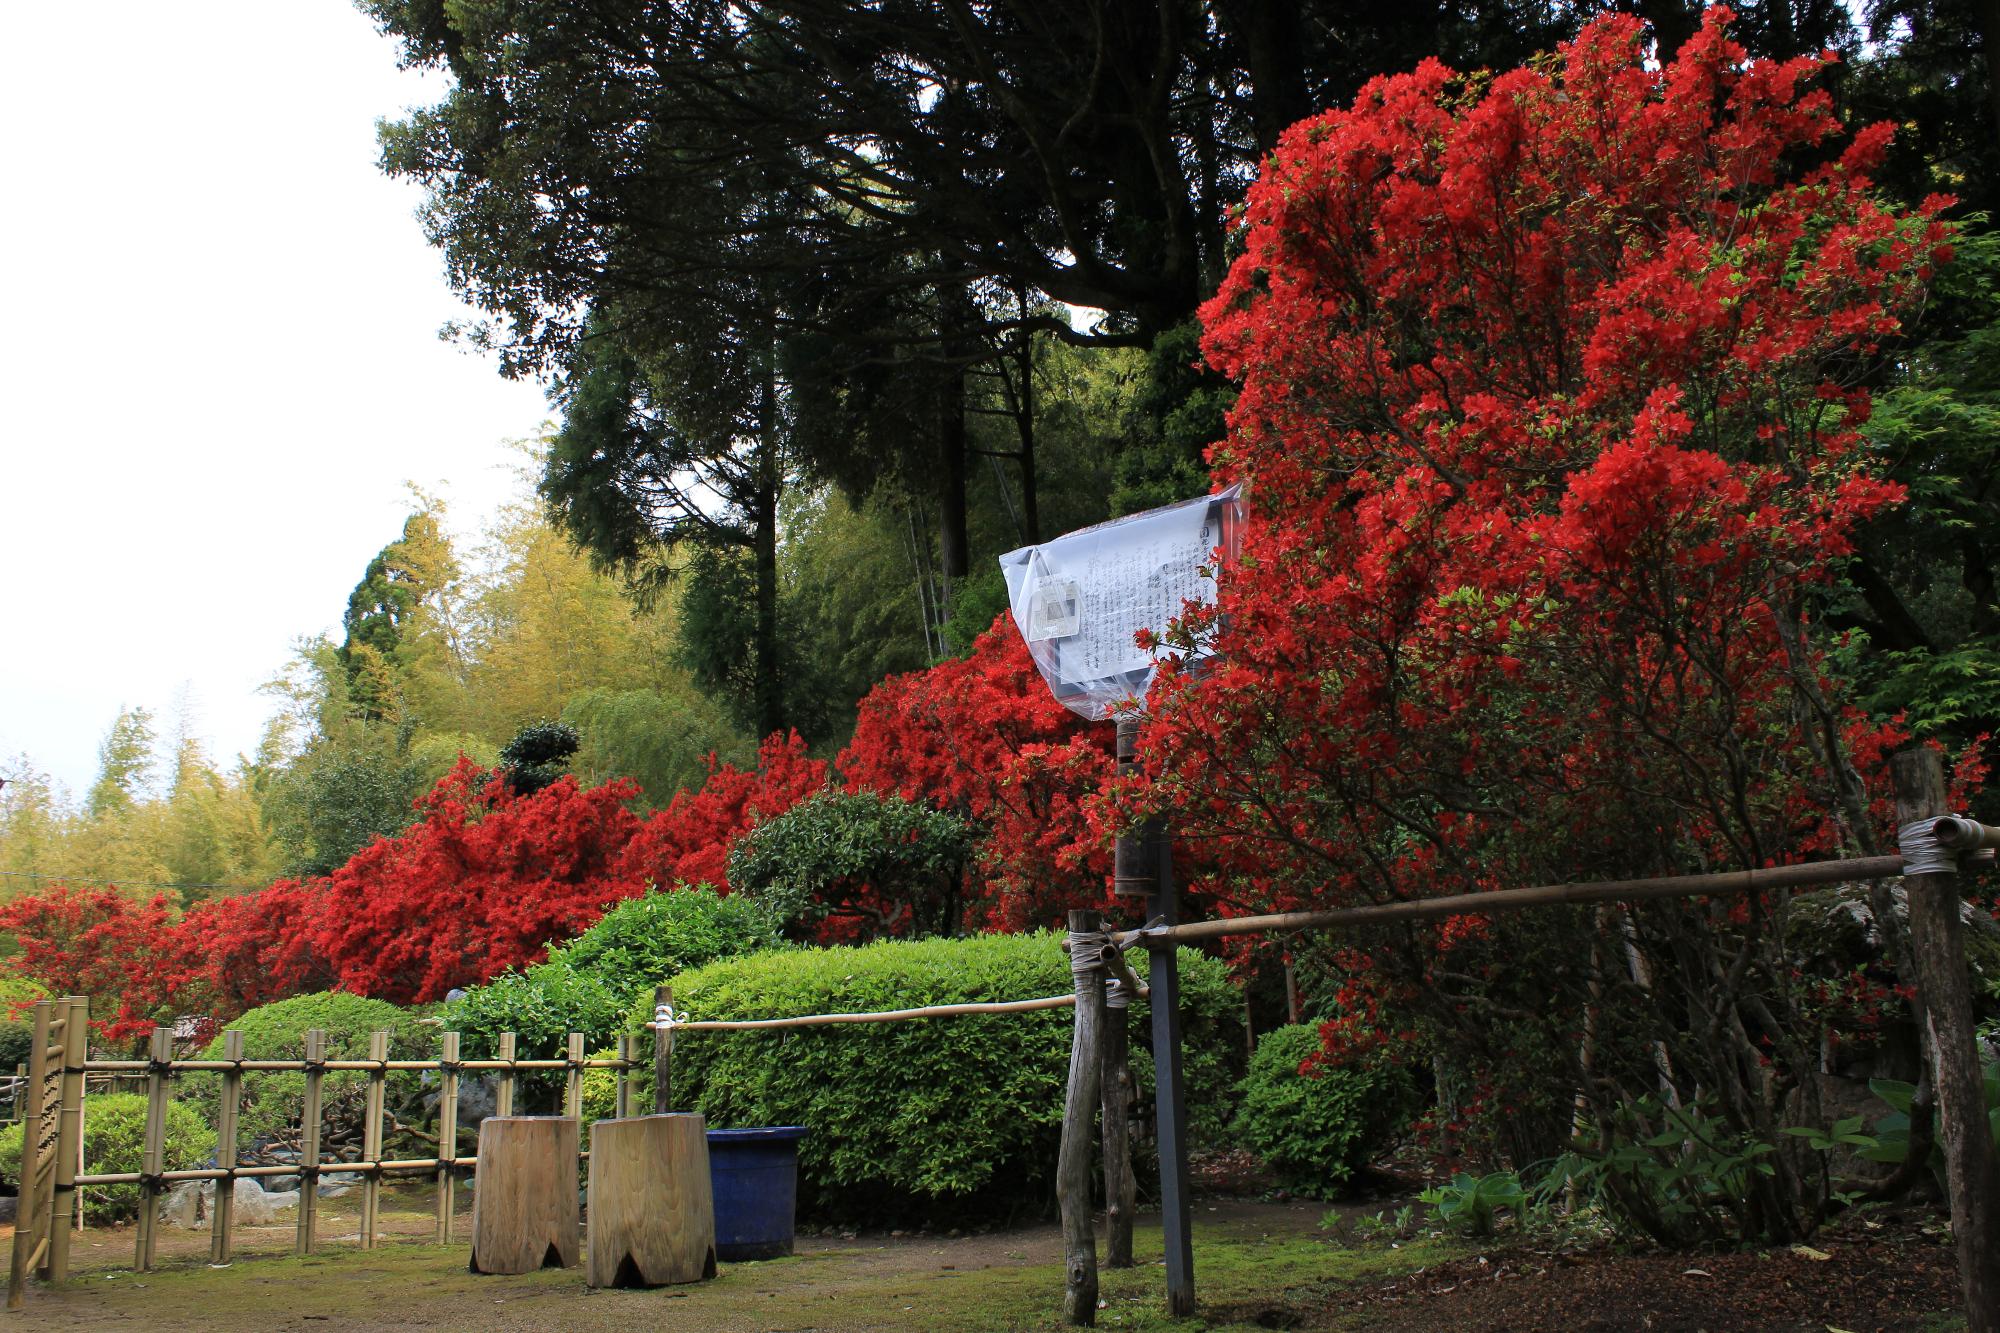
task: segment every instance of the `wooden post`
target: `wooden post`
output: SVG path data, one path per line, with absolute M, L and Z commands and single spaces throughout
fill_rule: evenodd
M 672 1110 L 672 1068 L 673 1032 L 671 1027 L 663 1025 L 654 1029 L 654 1095 L 653 1110 L 655 1114 L 665 1114 Z M 655 1011 L 656 1015 L 664 1008 L 672 1008 L 672 987 L 662 985 L 655 988 Z
M 1925 1010 L 1954 1236 L 1969 1333 L 1993 1333 L 2000 1328 L 2000 1265 L 1994 1250 L 1995 1175 L 1981 1065 L 1975 1045 L 1974 1024 L 1961 931 L 1961 900 L 1955 867 L 1947 852 L 1941 869 L 1905 874 L 1913 961 Z M 1910 827 L 1947 813 L 1944 772 L 1938 752 L 1927 748 L 1901 752 L 1891 759 L 1905 860 L 1915 860 L 1922 844 Z
M 148 1098 L 142 1154 L 139 1213 L 135 1230 L 135 1272 L 146 1272 L 152 1269 L 156 1252 L 160 1186 L 159 1175 L 164 1169 L 165 1116 L 169 1089 L 167 1062 L 171 1060 L 173 1035 L 171 1027 L 155 1026 L 149 1045 Z
M 49 1218 L 45 1185 L 53 1184 L 53 1163 L 48 1159 L 56 1144 L 44 1095 L 53 1041 L 56 1005 L 46 999 L 34 1005 L 28 1080 L 20 1090 L 23 1120 L 23 1139 L 19 1189 L 7 1303 L 9 1311 L 22 1308 L 27 1274 L 39 1264 L 45 1250 L 37 1244 L 38 1235 L 46 1234 Z
M 1062 1317 L 1077 1326 L 1094 1326 L 1099 1286 L 1091 1202 L 1092 1130 L 1100 1096 L 1101 1068 L 1100 1042 L 1105 1023 L 1103 969 L 1095 954 L 1102 944 L 1100 914 L 1083 909 L 1067 914 L 1076 997 L 1074 1031 L 1057 1171 L 1057 1190 L 1064 1235 L 1066 1275 Z
M 371 1032 L 368 1057 L 375 1065 L 368 1073 L 362 1155 L 364 1161 L 375 1164 L 381 1160 L 383 1151 L 383 1127 L 386 1111 L 386 1062 L 389 1056 L 392 1032 L 385 1029 Z M 379 1222 L 381 1179 L 379 1171 L 371 1171 L 363 1178 L 361 1207 L 360 1240 L 362 1249 L 376 1248 Z
M 625 1032 L 618 1037 L 617 1054 L 622 1066 L 616 1071 L 614 1117 L 622 1119 L 631 1117 L 631 1071 L 635 1045 L 631 1034 Z
M 510 1064 L 499 1072 L 496 1106 L 496 1115 L 504 1118 L 513 1116 L 516 1096 L 516 1072 Z M 504 1061 L 514 1061 L 517 1057 L 517 1035 L 510 1031 L 499 1035 L 497 1058 Z
M 581 1120 L 582 1082 L 585 1038 L 583 1034 L 573 1032 L 568 1035 L 566 1056 L 567 1062 L 563 1115 Z
M 439 1106 L 437 1215 L 435 1242 L 440 1245 L 450 1244 L 455 1203 L 455 1168 L 457 1156 L 459 1079 L 457 1066 L 460 1053 L 461 1033 L 448 1031 L 443 1034 L 440 1067 L 441 1092 Z
M 1168 1312 L 1175 1317 L 1192 1316 L 1195 1307 L 1184 1081 L 1181 1041 L 1180 992 L 1177 951 L 1172 941 L 1151 942 L 1149 982 L 1156 1092 L 1156 1141 L 1160 1165 L 1162 1222 L 1168 1289 Z M 1150 914 L 1170 926 L 1178 922 L 1178 905 L 1172 870 L 1171 843 L 1163 837 L 1157 847 L 1156 888 Z
M 470 1272 L 489 1274 L 524 1274 L 546 1267 L 572 1267 L 578 1263 L 581 1226 L 578 1195 L 579 1123 L 570 1117 L 489 1117 L 480 1122 L 478 1141 L 478 1182 L 474 1197 Z
M 666 1114 L 599 1122 L 594 1128 L 588 1176 L 588 1236 L 586 1282 L 591 1287 L 638 1287 L 705 1280 L 716 1275 L 716 1235 L 705 1121 L 699 1114 Z
M 68 1278 L 71 1241 L 81 1215 L 75 1180 L 80 1168 L 84 1119 L 85 1065 L 88 1058 L 89 1004 L 87 997 L 72 994 L 63 1002 L 65 1015 L 62 1036 L 63 1058 L 60 1079 L 60 1107 L 46 1275 L 50 1281 L 64 1281 Z
M 299 1154 L 299 1200 L 295 1254 L 303 1256 L 312 1253 L 315 1240 L 319 1169 L 322 1137 L 324 1064 L 326 1057 L 327 1033 L 313 1028 L 304 1034 L 304 1087 Z
M 237 1164 L 239 1123 L 242 1091 L 242 1071 L 236 1068 L 223 1071 L 221 1076 L 216 1163 L 218 1167 L 233 1172 Z M 215 1198 L 211 1213 L 211 1264 L 221 1265 L 231 1262 L 233 1242 L 232 1230 L 235 1178 L 233 1174 L 215 1181 Z M 243 1059 L 244 1037 L 242 1031 L 231 1029 L 224 1032 L 223 1059 L 236 1063 Z
M 1136 1183 L 1130 1152 L 1129 1115 L 1133 1083 L 1129 1065 L 1129 1032 L 1128 1009 L 1131 997 L 1125 984 L 1114 977 L 1107 983 L 1101 1081 L 1104 1184 L 1106 1204 L 1106 1266 L 1112 1268 L 1133 1267 L 1133 1218 L 1136 1202 Z

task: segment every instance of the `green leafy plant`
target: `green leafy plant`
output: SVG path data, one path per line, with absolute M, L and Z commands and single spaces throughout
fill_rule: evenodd
M 27 1063 L 33 1040 L 33 1003 L 49 997 L 47 988 L 26 977 L 0 977 L 0 1074 L 11 1074 L 15 1067 Z
M 1316 1197 L 1337 1196 L 1360 1165 L 1401 1125 L 1409 1110 L 1408 1083 L 1397 1066 L 1371 1058 L 1309 1074 L 1300 1072 L 1304 1061 L 1322 1049 L 1318 1026 L 1302 1024 L 1272 1030 L 1261 1037 L 1239 1089 L 1240 1102 L 1234 1127 L 1246 1146 L 1259 1155 L 1285 1187 Z
M 677 1039 L 674 1053 L 675 1109 L 700 1110 L 713 1128 L 798 1124 L 810 1130 L 801 1145 L 800 1207 L 819 1216 L 874 1223 L 1045 1212 L 1051 1205 L 1073 1020 L 1067 1009 L 767 1031 L 689 1032 Z M 1057 935 L 1038 933 L 881 942 L 863 947 L 769 952 L 718 962 L 676 978 L 675 1003 L 694 1019 L 738 1019 L 880 1010 L 960 1002 L 1030 998 L 1067 993 L 1074 983 Z M 1181 955 L 1189 1111 L 1197 1135 L 1216 1132 L 1227 1116 L 1233 1017 L 1240 1005 L 1222 962 L 1183 949 Z M 1142 1047 L 1148 1010 L 1137 1002 L 1131 1012 L 1134 1077 L 1145 1097 L 1151 1074 Z M 633 1031 L 651 1015 L 650 989 L 633 994 Z M 634 1090 L 642 1105 L 651 1098 L 651 1070 L 641 1070 Z
M 1756 1239 L 1752 1195 L 1778 1173 L 1772 1159 L 1778 1145 L 1736 1132 L 1700 1105 L 1664 1106 L 1649 1097 L 1636 1102 L 1616 1123 L 1603 1129 L 1597 1149 L 1562 1154 L 1536 1187 L 1546 1200 L 1573 1190 L 1590 1198 L 1620 1235 L 1643 1235 L 1672 1249 Z
M 1440 1221 L 1476 1236 L 1492 1236 L 1496 1212 L 1505 1209 L 1520 1217 L 1530 1205 L 1530 1198 L 1516 1172 L 1500 1171 L 1477 1177 L 1459 1172 L 1449 1183 L 1425 1189 L 1419 1196 L 1420 1201 L 1435 1208 Z
M 86 1171 L 103 1174 L 138 1172 L 143 1166 L 148 1099 L 139 1094 L 115 1093 L 88 1096 L 83 1123 L 83 1157 Z M 215 1131 L 199 1111 L 178 1101 L 167 1102 L 163 1159 L 166 1170 L 190 1169 L 205 1164 L 216 1147 Z M 95 1186 L 79 1192 L 87 1223 L 106 1224 L 135 1217 L 140 1199 L 139 1185 Z M 17 1122 L 0 1131 L 0 1175 L 12 1183 L 20 1179 L 24 1127 Z
M 1910 1115 L 1916 1091 L 1913 1084 L 1901 1080 L 1870 1079 L 1869 1088 L 1891 1111 L 1875 1121 L 1873 1135 L 1859 1134 L 1857 1125 L 1842 1142 L 1852 1142 L 1859 1150 L 1858 1155 L 1867 1160 L 1894 1165 L 1902 1165 L 1910 1155 Z M 1989 1132 L 1996 1147 L 2000 1147 L 2000 1060 L 1984 1064 L 1983 1089 Z M 1944 1164 L 1942 1146 L 1934 1140 L 1926 1165 L 1942 1181 Z M 1861 1117 L 1854 1117 L 1835 1126 L 1836 1131 Z M 1806 1132 L 1794 1129 L 1786 1132 L 1797 1134 Z

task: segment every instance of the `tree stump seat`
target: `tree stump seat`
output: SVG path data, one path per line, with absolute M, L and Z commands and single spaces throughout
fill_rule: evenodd
M 493 1116 L 480 1123 L 470 1266 L 472 1272 L 490 1274 L 525 1274 L 546 1267 L 572 1267 L 577 1265 L 581 1224 L 578 1194 L 580 1122 L 576 1117 Z
M 716 1276 L 714 1213 L 705 1123 L 702 1115 L 675 1113 L 599 1121 L 593 1125 L 588 1184 L 588 1235 L 586 1281 L 590 1287 L 644 1287 L 695 1282 Z

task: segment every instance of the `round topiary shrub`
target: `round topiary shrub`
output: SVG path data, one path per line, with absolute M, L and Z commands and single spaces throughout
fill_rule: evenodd
M 1071 1010 L 1059 1009 L 1008 1014 L 946 1017 L 880 1024 L 683 1033 L 674 1047 L 675 1109 L 702 1111 L 712 1129 L 802 1124 L 800 1206 L 808 1214 L 862 1223 L 937 1222 L 975 1215 L 987 1221 L 1050 1210 L 1073 1024 Z M 1068 993 L 1074 983 L 1058 935 L 1046 933 L 887 941 L 860 947 L 771 952 L 713 964 L 675 978 L 675 1005 L 693 1019 L 738 1019 L 872 1011 L 964 1002 L 1037 998 Z M 1234 1075 L 1228 1060 L 1241 1046 L 1236 993 L 1221 961 L 1181 950 L 1189 1109 L 1196 1125 L 1220 1126 Z M 1131 1011 L 1135 1074 L 1144 1081 L 1147 1012 L 1142 1002 Z M 649 989 L 632 996 L 632 1031 L 641 1031 L 653 1005 Z M 651 1070 L 643 1067 L 635 1079 L 635 1098 L 651 1100 Z
M 326 1058 L 334 1060 L 365 1059 L 373 1032 L 390 1031 L 390 1059 L 436 1059 L 440 1051 L 440 1032 L 420 1022 L 420 1013 L 383 1001 L 336 991 L 297 996 L 250 1010 L 227 1026 L 243 1033 L 245 1060 L 286 1060 L 303 1058 L 305 1032 L 319 1028 L 327 1033 Z M 303 1072 L 250 1072 L 244 1075 L 238 1146 L 248 1150 L 258 1139 L 292 1138 L 301 1114 L 305 1080 Z M 342 1139 L 358 1137 L 365 1112 L 367 1074 L 354 1071 L 326 1073 L 322 1085 L 326 1144 L 331 1149 Z M 422 1102 L 422 1075 L 413 1071 L 394 1071 L 387 1078 L 387 1105 L 403 1121 L 417 1115 Z M 220 1075 L 189 1074 L 182 1095 L 211 1126 L 219 1115 Z M 198 1057 L 215 1061 L 224 1058 L 225 1035 L 219 1032 Z
M 88 1096 L 84 1103 L 83 1139 L 85 1171 L 92 1174 L 137 1172 L 143 1168 L 147 1097 L 137 1094 L 113 1093 Z M 166 1170 L 190 1169 L 208 1164 L 216 1146 L 215 1130 L 197 1109 L 177 1101 L 168 1101 L 165 1125 L 164 1158 Z M 137 1184 L 90 1187 L 79 1191 L 86 1222 L 102 1225 L 135 1217 L 141 1195 Z M 0 1176 L 17 1184 L 21 1173 L 23 1126 L 17 1122 L 0 1131 Z
M 1285 1187 L 1321 1199 L 1340 1194 L 1355 1171 L 1401 1126 L 1409 1111 L 1406 1079 L 1396 1067 L 1377 1061 L 1301 1074 L 1302 1062 L 1322 1048 L 1317 1024 L 1303 1024 L 1275 1029 L 1261 1036 L 1242 1084 L 1235 1128 L 1244 1145 L 1259 1155 Z

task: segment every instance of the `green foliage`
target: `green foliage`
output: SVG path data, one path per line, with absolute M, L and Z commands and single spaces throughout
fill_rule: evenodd
M 84 1169 L 95 1174 L 139 1172 L 144 1166 L 144 1141 L 149 1099 L 139 1094 L 115 1093 L 88 1096 L 83 1123 Z M 169 1100 L 166 1110 L 163 1159 L 165 1170 L 188 1170 L 207 1163 L 216 1146 L 212 1125 L 192 1106 Z M 100 1225 L 126 1220 L 136 1215 L 141 1194 L 138 1184 L 96 1186 L 79 1192 L 86 1222 Z M 23 1124 L 15 1123 L 0 1131 L 0 1176 L 11 1182 L 19 1182 L 23 1147 Z
M 1870 1079 L 1869 1088 L 1891 1111 L 1875 1121 L 1872 1134 L 1861 1132 L 1859 1116 L 1835 1124 L 1831 1132 L 1836 1142 L 1857 1148 L 1860 1158 L 1899 1166 L 1910 1157 L 1911 1111 L 1915 1095 L 1915 1085 L 1900 1080 Z M 1983 1068 L 1983 1089 L 1989 1132 L 1995 1147 L 2000 1149 L 2000 1061 L 1988 1061 Z M 1935 1135 L 1926 1164 L 1942 1185 L 1944 1177 L 1944 1155 L 1939 1136 Z M 1809 1145 L 1820 1150 L 1830 1146 L 1816 1130 L 1793 1128 L 1785 1132 L 1808 1137 Z
M 1258 1154 L 1286 1187 L 1320 1198 L 1337 1196 L 1352 1176 L 1401 1124 L 1409 1110 L 1407 1083 L 1396 1067 L 1370 1062 L 1328 1069 L 1311 1076 L 1299 1072 L 1304 1061 L 1322 1048 L 1316 1024 L 1301 1024 L 1272 1030 L 1261 1037 L 1241 1085 L 1236 1128 L 1245 1145 Z
M 1449 1183 L 1425 1189 L 1419 1196 L 1421 1201 L 1436 1208 L 1439 1219 L 1447 1225 L 1462 1229 L 1475 1236 L 1485 1237 L 1493 1234 L 1494 1216 L 1497 1210 L 1508 1209 L 1518 1216 L 1528 1208 L 1529 1198 L 1516 1172 L 1498 1171 L 1478 1177 L 1459 1172 Z
M 530 795 L 551 785 L 565 773 L 569 761 L 579 748 L 579 735 L 574 727 L 564 722 L 543 721 L 523 726 L 500 750 L 500 766 L 514 790 L 522 795 Z
M 462 1053 L 469 1059 L 492 1058 L 502 1033 L 515 1032 L 521 1058 L 558 1058 L 565 1052 L 568 1033 L 583 1032 L 589 1045 L 606 1046 L 614 1041 L 634 987 L 645 984 L 644 1018 L 652 1013 L 650 987 L 702 964 L 781 945 L 775 920 L 754 901 L 738 896 L 720 897 L 705 886 L 653 892 L 619 903 L 572 943 L 552 950 L 547 961 L 474 988 L 442 1009 L 444 1025 L 463 1034 Z M 554 1075 L 524 1076 L 523 1094 L 545 1096 L 559 1081 Z
M 1200 349 L 1201 328 L 1198 320 L 1189 320 L 1162 333 L 1154 342 L 1128 415 L 1127 428 L 1133 442 L 1118 460 L 1117 486 L 1111 497 L 1113 513 L 1127 514 L 1171 503 L 1208 491 L 1209 477 L 1203 454 L 1208 446 L 1224 438 L 1227 428 L 1226 417 L 1237 391 L 1225 378 L 1207 369 Z
M 676 1109 L 700 1110 L 713 1128 L 800 1124 L 811 1130 L 801 1145 L 801 1206 L 809 1212 L 861 1221 L 937 1219 L 974 1213 L 989 1219 L 1050 1208 L 1073 1018 L 1062 1010 L 780 1030 L 686 1033 L 675 1044 Z M 862 947 L 763 953 L 684 973 L 675 982 L 676 1006 L 693 1019 L 736 1019 L 880 1010 L 963 1002 L 1020 999 L 1068 993 L 1073 982 L 1056 934 L 886 941 Z M 1238 1004 L 1224 964 L 1186 949 L 1181 951 L 1189 1108 L 1199 1137 L 1225 1120 Z M 633 995 L 633 1030 L 651 1014 L 650 990 Z M 1146 1032 L 1143 1002 L 1130 1011 L 1135 1039 Z M 642 1071 L 636 1096 L 650 1098 L 650 1072 Z M 1135 1040 L 1134 1077 L 1146 1069 Z
M 49 993 L 44 986 L 24 976 L 0 977 L 0 1075 L 11 1074 L 15 1066 L 27 1063 L 33 1042 L 33 1003 L 48 998 Z
M 1672 1249 L 1793 1237 L 1758 1234 L 1752 1197 L 1777 1175 L 1775 1144 L 1738 1133 L 1701 1106 L 1665 1106 L 1648 1097 L 1639 1101 L 1603 1133 L 1596 1151 L 1563 1153 L 1537 1187 L 1546 1194 L 1573 1188 L 1591 1197 L 1622 1236 L 1645 1236 Z
M 390 1059 L 436 1059 L 440 1048 L 438 1031 L 419 1023 L 419 1013 L 379 1000 L 333 991 L 292 997 L 248 1011 L 228 1026 L 243 1034 L 244 1058 L 254 1060 L 302 1059 L 306 1031 L 319 1028 L 327 1033 L 327 1059 L 365 1059 L 373 1032 L 390 1030 Z M 304 1090 L 303 1072 L 254 1072 L 244 1074 L 238 1143 L 246 1149 L 259 1138 L 284 1134 L 297 1124 Z M 326 1073 L 321 1087 L 327 1125 L 337 1130 L 358 1125 L 365 1109 L 366 1075 L 358 1072 Z M 190 1081 L 182 1095 L 199 1111 L 204 1124 L 213 1125 L 219 1115 L 220 1079 L 209 1077 Z M 396 1071 L 387 1076 L 390 1107 L 414 1107 L 420 1096 L 420 1076 L 413 1071 Z M 202 1059 L 223 1059 L 225 1036 L 218 1032 L 201 1054 Z
M 323 740 L 307 749 L 287 770 L 273 790 L 270 803 L 274 831 L 287 856 L 287 873 L 301 876 L 329 874 L 378 837 L 397 834 L 415 820 L 412 803 L 436 777 L 408 757 L 384 745 L 346 746 Z
M 678 689 L 586 690 L 572 696 L 563 707 L 562 721 L 577 729 L 581 740 L 571 768 L 586 785 L 596 785 L 617 776 L 637 781 L 649 805 L 664 807 L 679 790 L 698 788 L 707 778 L 709 756 L 744 766 L 754 761 L 754 745 L 730 723 L 722 708 L 685 685 Z
M 758 900 L 791 931 L 807 936 L 830 915 L 860 916 L 873 933 L 956 934 L 963 874 L 976 836 L 972 826 L 957 817 L 892 794 L 825 790 L 757 826 L 736 843 L 728 864 L 730 885 Z

